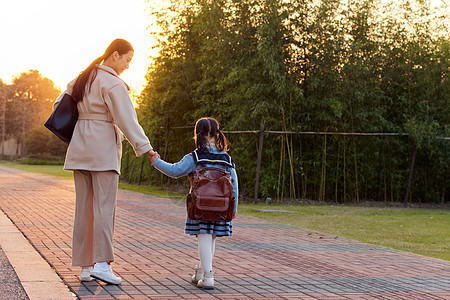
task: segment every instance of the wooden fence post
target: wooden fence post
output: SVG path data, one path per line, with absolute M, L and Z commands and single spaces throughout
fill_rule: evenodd
M 258 195 L 259 183 L 260 171 L 262 156 L 263 147 L 264 131 L 264 122 L 261 122 L 260 127 L 260 132 L 259 130 L 260 136 L 259 143 L 258 156 L 256 172 L 255 185 L 254 203 L 257 203 Z

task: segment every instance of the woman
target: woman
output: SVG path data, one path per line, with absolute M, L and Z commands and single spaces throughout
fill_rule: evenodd
M 116 198 L 121 163 L 123 132 L 127 139 L 133 147 L 137 156 L 147 153 L 149 157 L 155 154 L 149 141 L 138 122 L 136 114 L 128 92 L 129 88 L 118 76 L 128 68 L 134 54 L 133 45 L 122 39 L 116 39 L 109 45 L 104 54 L 92 62 L 78 77 L 68 84 L 67 90 L 55 101 L 55 108 L 65 93 L 69 93 L 77 103 L 79 118 L 74 130 L 73 135 L 67 150 L 64 169 L 73 170 L 76 194 L 76 207 L 73 233 L 72 266 L 82 266 L 81 281 L 91 281 L 93 277 L 112 284 L 121 284 L 121 278 L 114 275 L 109 262 L 114 262 L 113 243 L 113 238 Z

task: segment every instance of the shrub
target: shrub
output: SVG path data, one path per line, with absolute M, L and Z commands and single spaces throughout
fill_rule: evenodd
M 26 153 L 31 153 L 35 154 L 48 152 L 47 147 L 48 143 L 50 139 L 51 132 L 50 132 L 45 128 L 41 126 L 40 126 L 32 129 L 32 130 L 25 140 L 25 149 Z
M 64 161 L 58 160 L 60 161 L 52 160 L 43 160 L 30 158 L 27 158 L 20 160 L 20 164 L 35 165 L 63 165 L 64 163 Z
M 43 126 L 39 126 L 32 129 L 32 130 L 25 140 L 25 151 L 31 156 L 46 156 L 45 160 L 50 159 L 54 156 L 59 158 L 65 156 L 67 145 L 63 142 L 47 129 Z

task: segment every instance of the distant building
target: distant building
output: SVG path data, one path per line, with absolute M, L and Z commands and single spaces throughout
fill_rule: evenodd
M 7 156 L 12 157 L 10 156 L 18 157 L 22 156 L 22 146 L 15 138 L 11 138 L 7 140 L 3 143 L 0 139 L 0 158 L 4 157 L 2 156 Z

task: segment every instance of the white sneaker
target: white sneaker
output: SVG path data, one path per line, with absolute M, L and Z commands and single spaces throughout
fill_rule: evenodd
M 210 271 L 204 274 L 204 277 L 198 281 L 197 286 L 197 287 L 205 289 L 214 289 L 214 271 Z
M 81 274 L 81 281 L 87 281 L 85 282 L 91 281 L 94 279 L 90 276 L 92 271 L 93 271 L 93 266 L 88 266 L 90 267 L 82 267 Z
M 117 285 L 121 284 L 121 278 L 114 275 L 112 272 L 111 266 L 109 264 L 106 269 L 101 267 L 97 264 L 96 263 L 90 275 L 93 277 L 101 280 L 108 283 Z
M 200 269 L 198 265 L 196 265 L 195 268 L 195 272 L 193 276 L 192 277 L 191 282 L 195 284 L 197 284 L 199 280 L 201 280 L 203 277 L 203 269 Z

